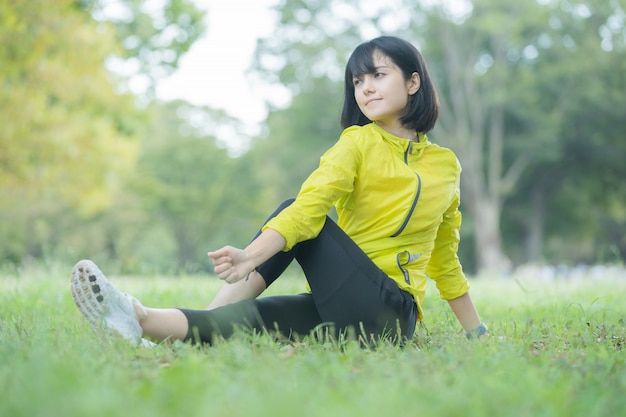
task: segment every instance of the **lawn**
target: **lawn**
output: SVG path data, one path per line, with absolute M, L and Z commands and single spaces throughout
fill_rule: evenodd
M 73 265 L 0 272 L 0 416 L 14 417 L 177 416 L 226 416 L 231 417 L 322 416 L 626 416 L 626 276 L 613 275 L 553 280 L 543 280 L 532 276 L 472 280 L 472 295 L 492 334 L 485 341 L 467 341 L 444 301 L 439 300 L 434 286 L 430 288 L 425 305 L 426 319 L 413 339 L 404 349 L 389 344 L 366 350 L 351 342 L 339 345 L 308 340 L 293 345 L 264 335 L 241 335 L 212 347 L 196 347 L 180 343 L 159 345 L 152 350 L 132 347 L 120 340 L 101 340 L 74 307 L 69 290 L 69 271 Z M 220 285 L 215 277 L 131 277 L 111 275 L 109 279 L 150 306 L 203 308 Z M 294 274 L 278 281 L 269 293 L 295 293 L 303 288 L 302 278 Z

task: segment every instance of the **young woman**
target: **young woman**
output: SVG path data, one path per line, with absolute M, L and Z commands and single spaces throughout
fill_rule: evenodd
M 335 335 L 350 332 L 367 341 L 388 338 L 399 341 L 413 336 L 417 319 L 422 319 L 422 308 L 427 276 L 435 280 L 441 297 L 447 301 L 469 337 L 485 335 L 487 328 L 481 321 L 468 292 L 469 287 L 457 255 L 461 217 L 459 210 L 459 183 L 461 168 L 453 152 L 430 142 L 425 134 L 434 127 L 438 114 L 438 99 L 421 54 L 413 45 L 399 38 L 384 36 L 359 45 L 349 59 L 345 73 L 345 94 L 341 120 L 344 130 L 336 144 L 323 155 L 319 166 L 304 182 L 296 198 L 283 203 L 270 217 L 252 242 L 244 250 L 228 246 L 209 253 L 216 275 L 226 283 L 206 310 L 145 308 L 137 300 L 113 287 L 92 261 L 81 261 L 74 268 L 71 280 L 72 293 L 78 307 L 96 329 L 113 331 L 138 344 L 144 335 L 154 340 L 176 339 L 209 344 L 217 337 L 229 337 L 238 328 L 277 330 L 287 336 L 308 334 L 314 330 L 323 329 Z M 310 292 L 297 295 L 259 297 L 295 258 L 307 278 Z M 338 214 L 337 224 L 326 215 L 334 204 Z

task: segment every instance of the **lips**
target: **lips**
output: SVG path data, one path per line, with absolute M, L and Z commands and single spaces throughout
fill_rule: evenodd
M 366 106 L 373 102 L 381 100 L 380 98 L 372 98 L 374 99 L 370 99 L 365 102 L 365 106 Z

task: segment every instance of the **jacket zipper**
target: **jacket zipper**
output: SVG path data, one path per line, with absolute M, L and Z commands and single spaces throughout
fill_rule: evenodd
M 401 226 L 395 233 L 390 236 L 392 237 L 396 237 L 404 230 L 408 223 L 413 213 L 421 193 L 421 178 L 419 174 L 415 173 L 418 181 L 417 185 L 417 189 L 410 209 Z M 412 143 L 410 142 L 406 149 L 404 153 L 404 162 L 408 167 L 408 156 L 412 148 Z

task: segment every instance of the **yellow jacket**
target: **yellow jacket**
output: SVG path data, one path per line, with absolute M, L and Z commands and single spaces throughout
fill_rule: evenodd
M 426 136 L 420 134 L 418 143 L 394 136 L 372 123 L 364 126 L 353 126 L 345 129 L 336 144 L 322 156 L 319 167 L 307 178 L 293 203 L 265 225 L 281 234 L 287 241 L 284 251 L 291 249 L 296 243 L 313 238 L 320 232 L 330 208 L 335 205 L 338 215 L 338 224 L 386 274 L 415 297 L 422 318 L 421 304 L 424 298 L 427 275 L 435 281 L 442 299 L 449 300 L 463 295 L 470 289 L 457 255 L 461 217 L 459 206 L 461 166 L 452 151 L 429 142 Z

